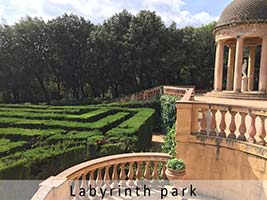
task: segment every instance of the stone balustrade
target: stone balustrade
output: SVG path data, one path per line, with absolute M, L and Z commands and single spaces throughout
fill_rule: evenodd
M 251 107 L 240 106 L 232 105 L 214 104 L 195 102 L 177 102 L 177 126 L 180 128 L 179 132 L 183 132 L 183 130 L 189 131 L 192 134 L 198 134 L 210 136 L 215 136 L 252 143 L 254 143 L 265 146 L 266 144 L 266 127 L 267 109 L 263 108 Z
M 181 98 L 189 95 L 189 100 L 193 100 L 195 91 L 195 87 L 193 86 L 159 86 L 157 87 L 156 87 L 142 91 L 129 95 L 119 98 L 118 98 L 113 101 L 118 102 L 138 101 L 143 101 L 148 100 L 157 96 L 158 95 L 166 94 L 167 95 L 180 97 Z
M 129 154 L 122 154 L 100 158 L 98 159 L 88 161 L 70 168 L 61 173 L 55 177 L 51 177 L 42 183 L 41 184 L 39 189 L 32 199 L 33 200 L 47 200 L 72 199 L 69 194 L 70 186 L 71 184 L 73 187 L 73 193 L 78 194 L 80 188 L 85 188 L 90 185 L 93 187 L 98 188 L 108 186 L 111 184 L 119 184 L 123 186 L 131 184 L 135 180 L 155 180 L 166 179 L 165 171 L 166 169 L 166 163 L 170 158 L 169 154 L 159 153 L 131 153 Z

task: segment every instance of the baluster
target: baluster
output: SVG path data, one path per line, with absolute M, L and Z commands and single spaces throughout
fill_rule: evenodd
M 146 161 L 145 169 L 144 176 L 146 180 L 150 180 L 150 161 Z
M 231 120 L 229 128 L 230 132 L 228 136 L 228 138 L 235 139 L 236 139 L 235 130 L 236 132 L 236 127 L 235 116 L 237 112 L 230 111 L 231 116 Z
M 137 180 L 140 180 L 142 176 L 141 165 L 142 162 L 138 161 L 137 163 L 137 167 L 136 176 Z
M 201 134 L 206 134 L 207 130 L 207 126 L 206 115 L 206 110 L 205 109 L 201 109 L 202 116 L 200 125 L 201 127 Z
M 92 171 L 90 172 L 89 183 L 89 187 L 91 185 L 92 188 L 96 188 L 95 187 L 94 172 L 96 171 Z
M 129 177 L 128 185 L 133 186 L 134 184 L 133 180 L 134 176 L 134 172 L 133 165 L 135 163 L 131 162 L 130 161 L 129 166 L 128 179 Z
M 212 109 L 211 112 L 212 114 L 210 126 L 210 133 L 208 133 L 212 136 L 216 136 L 216 125 L 217 127 L 216 122 L 216 114 L 217 110 Z
M 264 146 L 266 145 L 265 136 L 266 138 L 266 133 L 265 124 L 266 116 L 260 116 L 261 122 L 259 133 L 259 137 L 261 140 L 259 143 Z
M 104 168 L 99 168 L 97 172 L 96 185 L 99 189 L 101 187 L 103 182 L 102 175 L 102 169 Z
M 84 174 L 83 173 L 82 178 L 81 188 L 87 188 L 87 185 L 86 174 Z
M 114 164 L 113 167 L 112 181 L 112 185 L 114 188 L 117 187 L 118 183 L 118 164 Z
M 249 137 L 248 140 L 250 143 L 254 143 L 256 142 L 255 138 L 256 132 L 255 121 L 257 116 L 254 114 L 250 113 L 251 121 L 250 127 L 248 133 L 249 133 Z
M 226 127 L 225 116 L 227 112 L 228 111 L 220 110 L 221 116 L 220 127 L 219 125 L 220 130 L 219 137 L 224 137 L 225 139 L 226 136 L 226 132 L 225 134 Z
M 74 181 L 74 193 L 77 197 L 79 194 L 80 190 L 80 186 L 79 177 L 77 177 L 73 179 Z M 78 198 L 73 198 L 76 199 Z
M 161 179 L 166 180 L 167 179 L 166 175 L 165 171 L 166 173 L 166 162 L 164 161 L 162 161 L 162 168 L 161 175 Z
M 128 176 L 129 180 L 133 180 L 134 176 L 133 164 L 135 163 L 131 162 L 129 164 L 129 169 Z
M 105 172 L 104 179 L 105 187 L 109 187 L 110 179 L 109 171 L 110 167 L 110 165 L 105 167 Z
M 245 134 L 247 130 L 246 127 L 245 118 L 246 120 L 247 113 L 240 113 L 241 117 L 241 124 L 240 122 L 239 132 L 240 134 L 237 139 L 242 141 L 246 141 L 246 139 Z
M 126 163 L 122 163 L 121 165 L 120 180 L 121 180 L 120 184 L 121 186 L 125 186 L 126 185 L 125 180 L 126 179 L 125 166 Z
M 155 161 L 154 162 L 153 174 L 152 175 L 154 180 L 158 180 L 158 163 L 159 162 Z

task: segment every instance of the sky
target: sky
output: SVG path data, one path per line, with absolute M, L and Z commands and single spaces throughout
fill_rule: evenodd
M 97 24 L 101 23 L 116 13 L 120 12 L 124 9 L 126 9 L 133 14 L 137 13 L 141 10 L 148 10 L 155 11 L 160 16 L 167 26 L 176 21 L 177 27 L 192 26 L 199 26 L 219 19 L 219 17 L 224 8 L 232 1 L 230 0 L 0 0 L 0 24 L 13 24 L 25 16 L 40 17 L 45 20 L 51 19 L 66 13 L 70 14 L 71 13 L 84 17 L 94 23 Z

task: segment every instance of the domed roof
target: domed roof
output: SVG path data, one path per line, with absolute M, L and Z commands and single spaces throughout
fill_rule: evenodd
M 258 23 L 267 22 L 267 0 L 233 0 L 224 10 L 220 18 L 216 28 L 218 28 L 224 26 L 233 24 L 248 23 Z

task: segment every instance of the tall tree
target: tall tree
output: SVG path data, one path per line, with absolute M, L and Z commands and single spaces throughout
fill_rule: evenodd
M 69 89 L 72 93 L 74 98 L 78 99 L 87 97 L 88 95 L 85 90 L 86 82 L 87 74 L 86 76 L 87 69 L 92 63 L 91 44 L 90 33 L 94 30 L 94 26 L 91 22 L 87 21 L 83 18 L 75 15 L 68 15 L 66 14 L 61 17 L 58 17 L 48 22 L 47 27 L 48 37 L 48 45 L 47 47 L 48 51 L 47 58 L 49 61 L 48 63 L 52 72 L 54 77 L 54 81 L 57 85 L 58 94 L 58 98 L 60 98 L 62 84 L 68 91 Z
M 135 83 L 139 90 L 151 87 L 157 84 L 157 78 L 160 73 L 162 61 L 163 48 L 163 42 L 165 27 L 161 19 L 155 12 L 147 11 L 142 11 L 134 17 L 130 25 L 129 31 L 127 35 L 128 58 L 128 63 L 131 69 L 130 72 L 136 78 Z

